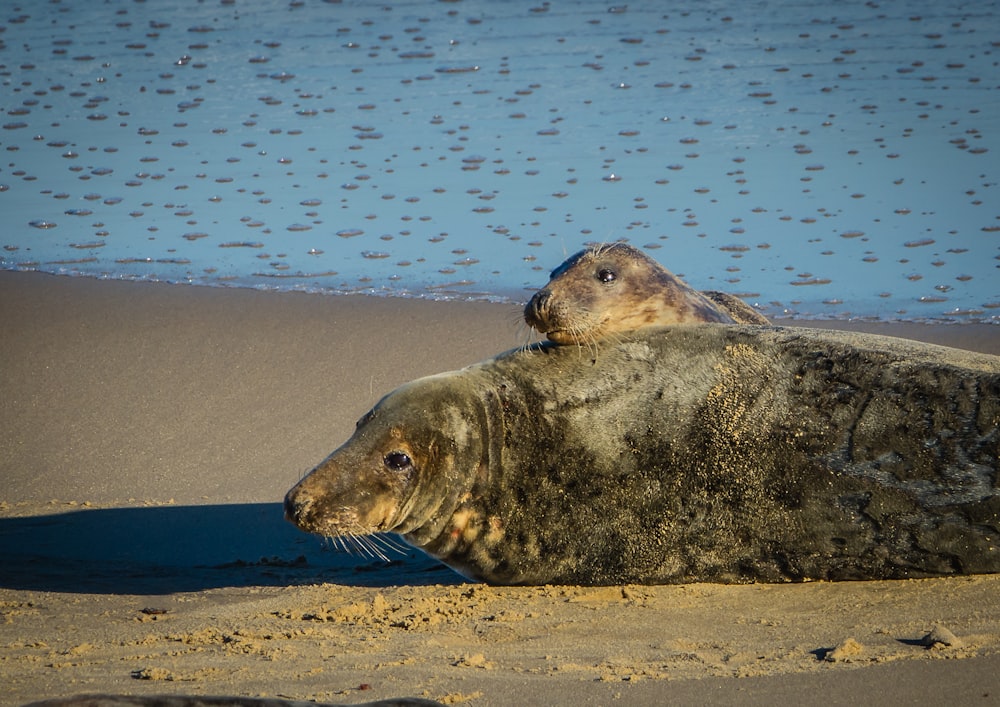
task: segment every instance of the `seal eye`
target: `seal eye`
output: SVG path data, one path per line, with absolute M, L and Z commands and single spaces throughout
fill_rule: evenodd
M 403 471 L 412 467 L 412 461 L 408 455 L 402 452 L 396 451 L 386 454 L 383 461 L 388 468 L 394 471 Z
M 617 278 L 615 271 L 609 268 L 601 268 L 597 273 L 597 277 L 601 282 L 605 283 L 609 283 L 614 282 Z

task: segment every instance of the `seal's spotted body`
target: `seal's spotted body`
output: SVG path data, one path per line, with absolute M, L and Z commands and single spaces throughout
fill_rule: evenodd
M 525 322 L 557 344 L 589 343 L 614 335 L 652 326 L 707 322 L 767 325 L 769 321 L 734 295 L 715 291 L 697 292 L 642 251 L 624 243 L 613 243 L 583 250 L 568 259 L 552 272 L 549 283 L 532 297 L 524 309 Z
M 354 436 L 286 495 L 286 515 L 302 529 L 322 535 L 392 531 L 468 576 L 499 584 L 590 584 L 875 579 L 1000 571 L 1000 428 L 1000 358 L 884 337 L 805 329 L 707 325 L 653 329 L 599 344 L 597 357 L 580 357 L 575 348 L 542 344 L 457 371 L 417 380 L 386 396 L 359 424 Z

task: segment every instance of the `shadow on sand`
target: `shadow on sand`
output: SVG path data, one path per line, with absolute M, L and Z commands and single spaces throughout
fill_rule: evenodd
M 0 518 L 0 552 L 3 559 L 0 588 L 78 593 L 163 594 L 226 587 L 294 585 L 328 583 L 362 586 L 449 584 L 466 581 L 435 560 L 398 542 L 403 549 L 388 554 L 392 562 L 353 555 L 326 547 L 322 539 L 302 533 L 284 519 L 281 503 L 82 510 L 41 516 Z

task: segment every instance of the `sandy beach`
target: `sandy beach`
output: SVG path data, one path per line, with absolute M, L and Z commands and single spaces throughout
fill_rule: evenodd
M 356 420 L 387 392 L 413 378 L 463 366 L 530 341 L 517 305 L 336 296 L 96 280 L 0 271 L 0 369 L 4 378 L 0 407 L 0 704 L 9 705 L 82 693 L 268 696 L 348 704 L 402 696 L 424 697 L 452 704 L 854 704 L 861 702 L 988 704 L 1000 700 L 1000 575 L 900 581 L 731 586 L 722 585 L 495 588 L 472 583 L 412 549 L 386 549 L 391 561 L 339 553 L 284 521 L 280 504 L 285 491 L 351 434 Z M 1000 330 L 996 326 L 826 322 L 820 326 L 870 331 L 1000 355 Z M 935 628 L 944 640 L 923 640 Z

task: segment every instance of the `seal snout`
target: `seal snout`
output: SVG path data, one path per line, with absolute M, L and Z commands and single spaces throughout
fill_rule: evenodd
M 301 527 L 303 520 L 307 514 L 312 502 L 311 498 L 303 498 L 300 487 L 296 486 L 285 495 L 284 502 L 284 515 L 285 519 Z
M 524 311 L 524 318 L 527 324 L 535 329 L 544 333 L 547 326 L 548 309 L 552 294 L 551 290 L 545 288 L 536 292 L 525 306 Z

